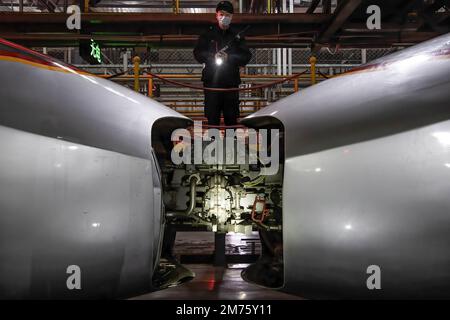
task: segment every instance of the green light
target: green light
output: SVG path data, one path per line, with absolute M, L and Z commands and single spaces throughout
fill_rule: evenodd
M 90 54 L 98 63 L 102 63 L 101 54 L 101 49 L 99 45 L 92 39 L 90 44 L 91 50 Z

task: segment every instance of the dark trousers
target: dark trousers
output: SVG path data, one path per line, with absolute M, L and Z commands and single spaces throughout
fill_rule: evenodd
M 221 112 L 223 112 L 224 120 L 226 126 L 236 125 L 239 114 L 239 92 L 237 91 L 222 92 L 210 91 L 205 91 L 205 115 L 208 120 L 208 125 L 213 125 L 217 126 L 220 125 L 220 120 Z

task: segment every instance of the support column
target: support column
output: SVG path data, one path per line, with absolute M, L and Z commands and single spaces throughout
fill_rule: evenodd
M 288 48 L 288 60 L 287 62 L 288 66 L 288 75 L 292 75 L 292 48 Z M 294 0 L 289 0 L 289 13 L 294 13 Z
M 139 92 L 139 78 L 140 60 L 141 60 L 139 56 L 135 56 L 133 59 L 134 67 L 134 90 L 137 92 Z
M 127 51 L 123 53 L 123 71 L 126 72 L 128 71 L 128 56 L 129 52 Z
M 361 63 L 363 64 L 367 63 L 367 49 L 361 49 Z
M 277 75 L 281 75 L 282 73 L 282 61 L 281 48 L 277 48 Z

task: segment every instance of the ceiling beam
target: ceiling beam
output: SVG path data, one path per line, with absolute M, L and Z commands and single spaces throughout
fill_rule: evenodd
M 449 31 L 449 27 L 447 26 L 441 26 L 438 24 L 442 21 L 446 20 L 448 16 L 446 15 L 439 16 L 439 19 L 436 19 L 436 15 L 431 14 L 424 12 L 420 12 L 419 14 L 423 19 L 433 30 L 437 32 L 444 33 Z
M 447 19 L 448 12 L 438 13 L 435 12 L 445 5 L 449 5 L 449 0 L 437 0 L 425 6 L 417 13 L 421 19 L 421 24 L 418 29 L 422 27 L 427 24 L 434 30 L 448 31 L 448 26 L 447 28 L 439 26 L 440 23 Z
M 56 34 L 53 33 L 47 34 L 0 33 L 0 37 L 29 46 L 46 46 L 50 47 L 69 46 L 78 46 L 79 40 L 88 39 L 93 39 L 99 42 L 105 47 L 128 47 L 139 46 L 166 47 L 193 47 L 198 39 L 198 35 L 180 35 L 176 34 L 158 35 L 148 35 L 144 36 L 136 35 L 85 35 L 76 33 Z M 398 32 L 400 33 L 383 35 L 377 34 L 370 35 L 352 34 L 347 34 L 340 37 L 340 47 L 358 48 L 365 47 L 390 47 L 396 45 L 412 45 L 430 39 L 439 35 L 439 33 L 433 32 Z M 247 42 L 249 47 L 256 48 L 267 48 L 282 47 L 305 48 L 309 46 L 313 37 L 295 35 L 295 36 L 276 37 L 272 36 L 250 36 L 246 37 Z
M 406 21 L 409 12 L 410 12 L 414 9 L 419 6 L 423 3 L 422 0 L 408 0 L 389 20 L 391 21 L 389 22 L 394 22 L 402 24 Z
M 317 45 L 313 48 L 313 52 L 317 52 L 320 48 L 320 45 L 328 42 L 343 25 L 349 17 L 356 9 L 361 3 L 361 0 L 344 0 L 340 2 L 334 13 L 331 21 L 325 29 L 320 33 L 315 42 L 318 46 Z
M 410 22 L 402 25 L 398 23 L 388 22 L 383 23 L 381 29 L 368 30 L 365 22 L 357 23 L 351 23 L 347 22 L 343 25 L 341 29 L 344 35 L 349 32 L 358 33 L 356 32 L 363 33 L 372 34 L 377 33 L 381 34 L 388 33 L 394 33 L 402 31 L 408 31 L 412 32 L 417 30 L 422 23 L 418 21 L 416 22 Z
M 311 14 L 314 13 L 315 10 L 320 2 L 320 0 L 312 0 L 312 1 L 306 12 L 307 14 Z
M 202 13 L 196 14 L 184 13 L 180 14 L 166 13 L 83 13 L 81 16 L 81 21 L 93 24 L 112 23 L 116 24 L 125 23 L 139 23 L 150 24 L 173 23 L 185 23 L 216 24 L 215 13 Z M 328 22 L 332 15 L 323 14 L 288 13 L 290 14 L 233 14 L 233 23 L 238 24 L 270 24 L 274 23 L 295 24 L 320 24 Z M 0 24 L 17 23 L 35 24 L 40 23 L 61 23 L 65 24 L 69 15 L 64 13 L 11 13 L 0 13 Z
M 331 14 L 331 0 L 322 0 L 322 12 L 326 14 Z
M 173 7 L 172 3 L 160 4 L 156 3 L 152 4 L 122 4 L 118 3 L 114 4 L 105 4 L 101 3 L 94 6 L 90 6 L 90 10 L 91 9 L 101 8 L 101 10 L 92 12 L 108 12 L 107 9 L 172 9 Z M 196 3 L 187 3 L 183 1 L 180 4 L 180 8 L 183 9 L 200 8 L 213 9 L 217 8 L 215 3 L 204 3 L 200 2 Z M 15 8 L 21 5 L 17 3 L 2 4 L 1 0 L 0 1 L 0 5 L 8 6 L 9 8 L 13 7 Z M 64 12 L 64 5 L 61 4 L 55 7 L 59 9 L 58 12 Z M 129 12 L 127 11 L 123 11 L 124 14 Z M 116 10 L 115 12 L 120 12 L 120 10 Z
M 0 13 L 0 37 L 26 44 L 46 43 L 50 46 L 76 46 L 79 39 L 94 38 L 104 42 L 104 46 L 118 46 L 149 45 L 157 47 L 186 47 L 193 46 L 199 34 L 206 30 L 206 26 L 215 23 L 214 14 L 185 14 L 159 13 L 90 13 L 82 15 L 82 34 L 76 30 L 71 31 L 66 28 L 67 13 Z M 251 24 L 251 28 L 245 34 L 250 47 L 264 47 L 268 48 L 279 47 L 309 47 L 314 43 L 325 45 L 333 45 L 337 43 L 342 47 L 361 47 L 388 46 L 394 43 L 417 43 L 431 38 L 430 34 L 436 36 L 442 33 L 434 31 L 429 33 L 417 32 L 417 21 L 401 25 L 397 23 L 385 23 L 382 30 L 367 30 L 364 21 L 352 15 L 352 22 L 346 22 L 361 1 L 351 0 L 342 0 L 333 14 L 309 14 L 237 14 L 233 17 L 237 30 Z M 417 37 L 412 36 L 414 31 L 418 33 Z M 443 14 L 439 19 L 447 19 Z M 321 34 L 320 42 L 316 41 Z

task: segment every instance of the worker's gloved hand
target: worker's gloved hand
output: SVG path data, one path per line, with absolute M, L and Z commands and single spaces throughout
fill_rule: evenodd
M 225 61 L 228 59 L 228 55 L 227 53 L 223 51 L 220 51 L 215 55 L 221 58 Z
M 218 51 L 220 52 L 217 52 L 215 56 L 215 60 L 217 65 L 220 65 L 225 62 L 228 58 L 228 54 L 222 51 Z

